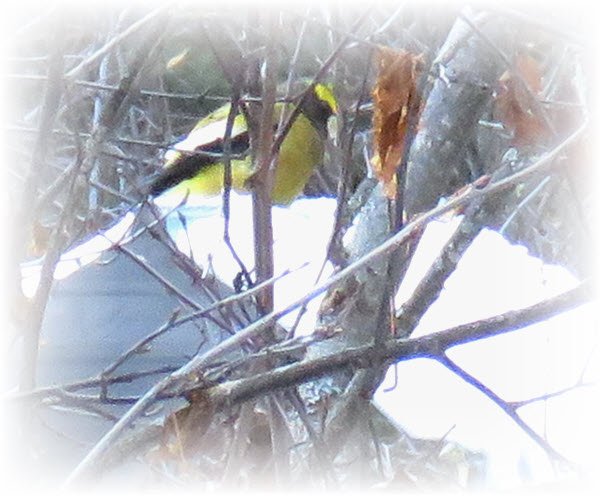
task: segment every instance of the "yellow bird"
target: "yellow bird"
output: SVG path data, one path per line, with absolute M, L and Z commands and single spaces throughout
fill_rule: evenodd
M 277 161 L 271 198 L 274 204 L 289 204 L 302 192 L 315 167 L 322 162 L 329 118 L 337 112 L 337 104 L 330 87 L 317 83 L 302 104 L 300 112 L 281 145 Z M 223 145 L 226 123 L 231 104 L 227 104 L 200 120 L 186 138 L 180 142 L 167 154 L 164 168 L 150 184 L 149 193 L 153 196 L 157 196 L 168 190 L 187 191 L 192 195 L 213 196 L 220 194 L 224 183 L 224 163 L 217 158 L 193 152 L 206 152 L 217 155 L 223 152 Z M 232 188 L 237 191 L 248 191 L 248 180 L 254 172 L 248 151 L 249 144 L 247 123 L 244 114 L 238 114 L 234 120 L 231 136 L 231 147 L 233 155 L 245 157 L 231 160 Z M 290 103 L 277 102 L 274 108 L 273 116 L 274 126 L 279 123 L 282 113 L 289 110 Z

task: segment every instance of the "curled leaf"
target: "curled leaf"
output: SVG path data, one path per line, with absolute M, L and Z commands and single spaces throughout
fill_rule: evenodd
M 388 198 L 394 198 L 396 194 L 396 172 L 403 155 L 410 107 L 416 97 L 416 84 L 422 63 L 422 58 L 403 50 L 398 51 L 382 46 L 377 53 L 377 61 L 378 77 L 373 91 L 374 111 L 374 156 L 371 163 L 375 174 L 383 184 L 385 193 Z

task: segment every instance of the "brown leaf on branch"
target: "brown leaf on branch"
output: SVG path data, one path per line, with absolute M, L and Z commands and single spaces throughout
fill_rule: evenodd
M 538 62 L 532 57 L 526 54 L 518 54 L 515 60 L 513 71 L 507 70 L 500 78 L 499 82 L 500 86 L 495 103 L 495 115 L 512 134 L 512 144 L 516 146 L 534 145 L 543 141 L 547 131 L 546 126 L 541 116 L 536 113 L 533 108 L 530 95 L 515 75 L 516 71 L 526 83 L 531 91 L 536 98 L 542 91 L 542 73 Z
M 403 155 L 410 106 L 416 96 L 416 81 L 422 66 L 422 58 L 403 50 L 398 51 L 385 47 L 380 47 L 376 55 L 378 75 L 373 92 L 374 108 L 374 156 L 372 160 L 372 166 L 375 173 L 384 186 L 384 191 L 387 197 L 392 198 L 396 196 L 396 182 L 395 173 Z

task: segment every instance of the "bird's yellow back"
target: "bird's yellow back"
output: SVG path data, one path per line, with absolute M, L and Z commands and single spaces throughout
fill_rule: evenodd
M 222 191 L 224 182 L 224 164 L 205 157 L 194 157 L 189 154 L 197 150 L 208 150 L 220 143 L 225 133 L 225 123 L 231 107 L 227 104 L 200 120 L 186 138 L 175 146 L 166 163 L 162 178 L 162 185 L 154 190 L 158 194 L 167 189 L 172 189 L 175 193 L 188 192 L 193 195 L 210 196 L 218 195 Z M 312 120 L 304 113 L 299 113 L 281 145 L 276 164 L 272 194 L 272 202 L 276 204 L 289 204 L 300 194 L 316 166 L 321 162 L 323 157 L 325 136 L 321 133 L 325 129 L 327 117 L 335 110 L 335 101 L 324 98 L 315 90 L 316 97 L 322 108 L 318 108 L 317 119 L 312 115 Z M 231 160 L 232 180 L 232 189 L 239 191 L 248 191 L 248 180 L 253 174 L 251 159 L 249 155 L 244 158 Z M 235 118 L 232 133 L 232 140 L 247 139 L 247 124 L 244 115 L 240 114 Z M 277 103 L 274 108 L 273 117 L 274 126 L 279 123 L 284 109 L 289 116 L 291 104 Z M 325 95 L 333 97 L 331 91 Z

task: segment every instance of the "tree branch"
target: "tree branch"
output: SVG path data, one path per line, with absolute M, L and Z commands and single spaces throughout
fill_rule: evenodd
M 142 18 L 132 24 L 126 29 L 112 39 L 91 55 L 82 61 L 65 75 L 65 79 L 73 79 L 77 74 L 100 58 L 107 54 L 120 43 L 135 33 L 142 28 L 165 10 L 171 6 L 171 1 L 155 9 Z
M 355 348 L 347 349 L 332 354 L 283 367 L 251 377 L 227 382 L 207 389 L 212 401 L 231 404 L 250 399 L 275 389 L 284 388 L 311 380 L 333 371 L 345 368 L 366 369 L 377 366 L 387 361 L 399 362 L 422 357 L 440 359 L 448 349 L 463 344 L 519 330 L 562 313 L 575 307 L 591 301 L 591 282 L 585 282 L 573 289 L 557 296 L 523 309 L 511 311 L 494 317 L 461 325 L 423 337 L 395 340 L 389 340 L 385 343 L 376 347 L 371 344 Z
M 515 409 L 511 404 L 506 402 L 484 384 L 475 377 L 460 367 L 443 353 L 442 355 L 436 358 L 440 363 L 463 380 L 474 387 L 485 395 L 504 411 L 517 425 L 545 451 L 550 458 L 570 466 L 574 469 L 574 464 L 568 460 L 551 446 L 548 442 L 530 427 L 518 414 Z
M 272 203 L 271 195 L 273 186 L 275 169 L 274 165 L 275 155 L 270 152 L 274 134 L 273 121 L 277 89 L 277 71 L 279 63 L 276 47 L 276 43 L 279 37 L 276 12 L 271 12 L 265 15 L 269 35 L 267 43 L 264 63 L 265 69 L 262 92 L 262 103 L 255 161 L 256 166 L 253 181 L 252 195 L 254 238 L 254 254 L 257 282 L 261 282 L 272 278 L 274 273 L 273 232 L 271 207 Z M 258 296 L 258 304 L 260 313 L 271 313 L 274 305 L 274 294 L 272 286 L 267 286 Z
M 446 350 L 457 345 L 517 330 L 539 321 L 544 320 L 584 303 L 590 299 L 590 283 L 588 282 L 560 295 L 522 310 L 518 310 L 480 321 L 463 325 L 433 334 L 413 339 L 393 340 L 376 347 L 370 345 L 344 350 L 338 353 L 286 366 L 248 378 L 230 381 L 205 389 L 206 398 L 214 405 L 228 405 L 248 400 L 269 392 L 305 382 L 335 370 L 346 368 L 368 369 L 380 365 L 388 360 L 403 361 L 420 357 L 439 359 Z M 189 366 L 197 360 L 193 360 L 155 385 L 113 426 L 80 463 L 64 483 L 63 488 L 68 488 L 88 474 L 96 463 L 107 454 L 121 434 L 136 421 L 163 391 L 177 385 L 184 386 L 183 390 L 189 388 L 190 377 L 184 377 L 195 370 Z

